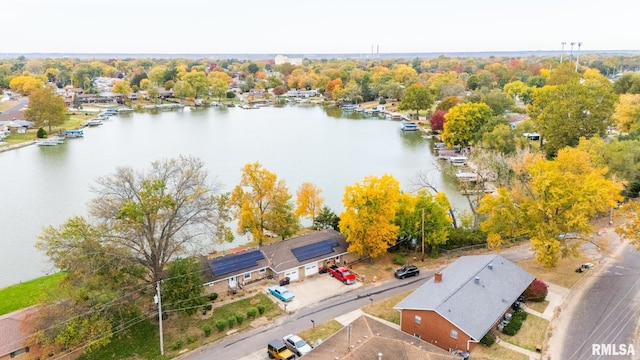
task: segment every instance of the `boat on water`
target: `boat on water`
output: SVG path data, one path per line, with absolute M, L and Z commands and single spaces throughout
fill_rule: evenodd
M 101 112 L 103 113 L 99 113 L 97 116 L 101 118 L 105 118 L 107 119 L 116 114 L 117 113 L 105 112 Z
M 468 158 L 465 156 L 453 156 L 448 158 L 452 165 L 457 166 L 463 166 L 467 164 Z
M 346 104 L 341 106 L 342 110 L 348 112 L 354 111 L 356 109 L 356 105 L 352 104 Z
M 64 143 L 65 138 L 61 137 L 49 137 L 51 138 L 39 139 L 35 143 L 39 146 L 56 146 Z
M 84 135 L 84 131 L 81 129 L 77 129 L 75 130 L 66 130 L 65 135 L 66 138 L 76 138 L 83 137 Z
M 412 122 L 403 122 L 401 125 L 401 129 L 404 131 L 414 131 L 418 130 L 418 126 L 416 123 Z
M 87 121 L 82 125 L 86 126 L 98 126 L 103 124 L 104 122 L 102 119 L 98 118 L 94 119 L 91 119 Z

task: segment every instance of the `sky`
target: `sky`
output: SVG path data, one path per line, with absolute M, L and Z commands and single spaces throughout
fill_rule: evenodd
M 325 0 L 315 1 L 273 0 L 269 1 L 241 0 L 5 0 L 2 4 L 0 53 L 103 53 L 160 54 L 371 54 L 372 50 L 387 53 L 507 51 L 561 50 L 561 43 L 566 41 L 565 52 L 569 51 L 571 42 L 582 43 L 581 50 L 640 50 L 640 39 L 636 16 L 640 3 L 624 0 L 594 1 L 551 0 L 525 1 L 501 0 L 469 0 L 447 1 L 417 0 Z

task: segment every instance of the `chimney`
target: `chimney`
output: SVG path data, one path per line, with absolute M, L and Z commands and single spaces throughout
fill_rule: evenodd
M 490 263 L 489 262 L 488 267 L 491 271 L 493 269 L 493 265 L 494 264 Z
M 475 277 L 475 283 L 478 284 L 480 283 L 480 278 L 479 277 Z
M 434 283 L 440 283 L 442 280 L 442 273 L 440 272 L 436 272 L 434 275 Z

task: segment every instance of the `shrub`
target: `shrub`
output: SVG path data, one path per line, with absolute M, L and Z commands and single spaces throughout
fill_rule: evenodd
M 518 319 L 521 321 L 525 321 L 528 315 L 529 314 L 525 311 L 519 310 L 515 312 L 514 312 L 512 316 L 512 319 Z
M 257 307 L 260 315 L 264 314 L 264 313 L 266 309 L 264 305 L 260 304 L 258 304 Z
M 379 101 L 379 104 L 382 105 L 386 104 L 388 102 L 383 98 L 382 97 Z
M 405 261 L 405 256 L 402 254 L 395 254 L 392 262 L 396 265 L 404 265 L 406 260 Z
M 247 318 L 255 318 L 258 312 L 258 309 L 256 307 L 252 307 L 247 310 Z
M 212 329 L 211 325 L 207 325 L 209 324 L 203 326 L 203 331 L 205 335 L 205 337 L 209 337 L 212 331 Z
M 218 298 L 218 294 L 216 293 L 212 293 L 210 294 L 209 295 L 209 301 L 214 301 Z
M 218 330 L 219 331 L 221 332 L 225 330 L 226 326 L 226 322 L 223 320 L 218 320 L 215 325 Z
M 181 348 L 183 344 L 183 340 L 182 339 L 178 339 L 173 345 L 172 348 L 173 350 L 177 350 Z
M 205 306 L 205 310 L 210 311 L 211 311 L 213 306 L 211 305 L 213 304 L 206 304 Z
M 489 347 L 494 344 L 496 339 L 495 335 L 490 332 L 489 332 L 481 339 L 480 343 L 488 347 Z
M 228 327 L 231 328 L 235 325 L 236 321 L 236 317 L 232 315 L 227 320 Z
M 191 344 L 197 341 L 197 335 L 195 334 L 191 335 L 190 334 L 187 338 L 187 343 L 190 344 Z
M 238 325 L 242 324 L 244 320 L 244 315 L 239 313 L 235 315 L 236 323 L 237 321 Z
M 533 281 L 525 291 L 523 295 L 527 301 L 541 302 L 544 301 L 548 293 L 548 285 L 542 281 L 535 278 Z
M 37 131 L 37 138 L 42 139 L 47 137 L 47 133 L 43 128 L 39 128 Z
M 228 99 L 232 99 L 236 97 L 236 94 L 234 92 L 230 91 L 229 90 L 226 94 L 226 98 Z
M 522 325 L 522 321 L 518 318 L 512 318 L 512 320 L 503 328 L 502 332 L 507 335 L 513 336 L 518 332 Z

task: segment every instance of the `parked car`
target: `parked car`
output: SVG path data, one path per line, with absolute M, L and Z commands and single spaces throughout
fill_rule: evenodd
M 289 277 L 285 277 L 283 278 L 279 281 L 279 285 L 282 286 L 290 284 L 290 279 Z
M 268 345 L 267 350 L 268 355 L 270 359 L 274 359 L 293 360 L 295 359 L 295 355 L 289 350 L 282 340 L 276 339 L 271 341 Z
M 295 296 L 285 288 L 281 286 L 273 286 L 268 288 L 268 291 L 277 298 L 285 302 L 288 302 L 292 300 Z
M 306 343 L 303 339 L 296 335 L 288 335 L 283 338 L 283 340 L 286 346 L 295 354 L 300 357 L 312 350 L 311 346 Z
M 399 279 L 403 279 L 407 277 L 420 275 L 419 274 L 419 269 L 414 265 L 407 265 L 400 268 L 395 271 L 394 276 Z
M 580 266 L 584 269 L 588 269 L 594 267 L 594 264 L 589 262 L 585 262 L 587 263 L 584 263 Z

